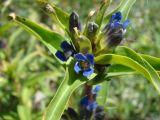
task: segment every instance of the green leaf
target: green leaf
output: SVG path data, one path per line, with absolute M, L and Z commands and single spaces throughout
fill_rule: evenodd
M 126 66 L 117 64 L 114 64 L 110 66 L 108 72 L 133 72 L 134 70 Z M 117 70 L 117 68 L 118 68 L 118 69 Z
M 83 35 L 80 35 L 80 37 L 79 35 L 77 39 L 78 39 L 77 42 L 78 40 L 79 50 L 81 53 L 92 53 L 92 47 L 91 43 L 89 39 Z
M 100 30 L 100 26 L 101 27 L 104 16 L 105 13 L 107 8 L 109 7 L 111 1 L 109 0 L 104 0 L 102 3 L 101 7 L 99 9 L 96 14 L 95 18 L 95 22 L 99 27 Z
M 136 74 L 136 72 L 111 72 L 107 73 L 107 74 L 106 78 L 110 78 L 119 76 L 130 75 Z
M 56 78 L 61 75 L 59 74 L 61 73 L 54 71 L 55 72 L 51 71 L 46 71 L 44 72 L 35 73 L 34 75 L 34 73 L 30 76 L 24 81 L 24 86 L 30 87 L 33 86 L 39 82 L 39 81 L 44 80 L 44 78 L 52 77 Z
M 55 22 L 62 28 L 67 31 L 68 29 L 68 25 L 69 27 L 68 23 L 69 25 L 69 14 L 61 9 L 55 6 L 56 5 L 52 3 L 52 4 L 47 2 L 47 0 L 37 0 L 38 4 L 39 4 L 43 11 L 45 11 L 45 13 L 47 13 L 54 21 Z
M 116 50 L 118 54 L 123 55 L 129 57 L 134 60 L 140 64 L 144 67 L 145 67 L 148 72 L 149 73 L 151 77 L 150 81 L 154 86 L 157 90 L 159 93 L 160 91 L 160 78 L 158 74 L 152 66 L 144 59 L 138 54 L 136 52 L 129 48 L 124 46 L 120 47 L 119 46 Z
M 106 104 L 108 93 L 109 88 L 110 84 L 110 82 L 109 81 L 105 81 L 101 83 L 101 88 L 100 92 L 99 92 L 97 97 L 96 100 L 98 104 L 99 105 L 104 106 Z
M 50 53 L 51 51 L 54 55 L 56 51 L 56 49 L 61 49 L 60 46 L 61 42 L 65 39 L 62 36 L 57 33 L 51 31 L 37 24 L 36 23 L 29 20 L 15 15 L 16 14 L 11 14 L 9 17 L 15 22 L 26 30 L 33 34 L 34 35 L 39 39 L 40 39 L 40 40 L 50 51 Z
M 135 0 L 122 0 L 122 1 L 118 9 L 117 10 L 117 11 L 121 11 L 123 16 L 123 20 L 126 20 L 128 17 L 128 13 L 129 15 L 130 10 L 135 2 L 137 1 Z
M 65 108 L 70 97 L 74 90 L 86 82 L 87 79 L 84 77 L 80 77 L 80 75 L 77 75 L 74 71 L 73 67 L 74 63 L 74 61 L 71 61 L 70 65 L 67 67 L 65 77 L 58 89 L 54 97 L 51 101 L 43 117 L 43 120 L 59 120 L 61 117 Z
M 31 112 L 28 108 L 28 107 L 22 105 L 18 105 L 17 109 L 19 117 L 20 117 L 20 120 L 31 120 Z
M 125 56 L 112 54 L 106 54 L 96 57 L 95 62 L 98 64 L 119 64 L 129 67 L 133 69 L 144 76 L 146 78 L 152 83 L 160 95 L 160 86 L 159 77 L 158 75 L 146 61 L 144 59 L 144 62 L 147 67 L 147 69 L 142 65 L 130 58 Z M 147 70 L 150 69 L 152 70 Z
M 35 57 L 40 54 L 38 52 L 34 52 L 30 54 L 25 56 L 23 59 L 19 60 L 19 62 L 17 68 L 17 72 L 16 70 L 17 74 L 22 72 L 26 65 L 28 63 L 32 61 L 34 57 Z
M 160 71 L 160 58 L 157 58 L 152 56 L 141 54 L 139 54 L 142 58 L 146 60 L 155 70 Z
M 0 36 L 1 36 L 9 29 L 13 26 L 13 24 L 8 22 L 8 23 L 5 24 L 0 27 Z

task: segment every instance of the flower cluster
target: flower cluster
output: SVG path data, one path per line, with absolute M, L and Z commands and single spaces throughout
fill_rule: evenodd
M 94 69 L 96 64 L 94 62 L 94 56 L 96 55 L 103 54 L 107 50 L 116 46 L 119 45 L 122 40 L 127 27 L 129 25 L 129 21 L 127 20 L 123 22 L 122 21 L 122 16 L 121 12 L 117 12 L 112 15 L 109 22 L 106 26 L 102 32 L 103 33 L 105 37 L 100 39 L 98 38 L 97 37 L 97 32 L 99 27 L 96 23 L 92 22 L 88 22 L 86 30 L 82 33 L 81 25 L 78 14 L 74 12 L 72 12 L 70 16 L 69 23 L 69 30 L 71 34 L 72 43 L 69 44 L 66 40 L 62 42 L 60 48 L 61 46 L 62 51 L 58 50 L 55 55 L 62 61 L 64 62 L 68 60 L 70 56 L 74 58 L 76 62 L 74 68 L 74 69 L 77 74 L 81 74 L 80 73 L 84 76 L 89 77 L 94 71 L 95 73 Z M 95 104 L 91 105 L 94 106 L 95 106 Z
M 81 107 L 85 106 L 84 107 L 84 108 L 90 111 L 93 111 L 95 108 L 96 110 L 97 104 L 95 100 L 98 92 L 99 92 L 101 88 L 98 84 L 93 90 L 92 88 L 92 92 L 91 95 L 87 95 L 81 99 L 80 104 Z
M 65 120 L 67 120 L 68 116 L 67 118 L 68 115 L 72 120 L 90 120 L 93 116 L 93 120 L 104 120 L 106 116 L 106 114 L 104 110 L 104 107 L 103 106 L 99 106 L 96 102 L 96 98 L 97 94 L 100 90 L 101 89 L 100 85 L 98 85 L 93 89 L 91 89 L 91 95 L 87 95 L 80 100 L 79 106 L 79 110 L 78 112 L 74 110 L 75 109 L 69 107 L 66 111 L 65 109 L 65 112 L 66 114 L 63 114 L 62 118 Z M 67 116 L 65 115 L 67 114 Z
M 94 115 L 93 115 L 95 119 L 96 120 L 98 120 L 100 118 L 102 120 L 103 120 L 104 116 L 105 118 L 105 113 L 103 107 L 99 106 L 98 105 L 96 101 L 96 97 L 98 92 L 99 92 L 101 88 L 98 84 L 93 90 L 92 88 L 91 95 L 87 95 L 80 100 L 80 114 L 81 114 L 80 116 L 81 118 L 86 120 L 90 119 L 90 118 L 94 112 Z

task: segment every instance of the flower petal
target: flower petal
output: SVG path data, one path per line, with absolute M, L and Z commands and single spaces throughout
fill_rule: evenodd
M 83 76 L 89 77 L 94 71 L 94 69 L 90 67 L 88 69 L 83 72 Z
M 86 96 L 82 98 L 80 102 L 80 105 L 83 105 L 88 106 L 90 103 L 87 96 Z
M 94 64 L 94 56 L 91 54 L 86 54 L 87 59 L 89 63 L 93 66 Z
M 77 62 L 74 67 L 75 72 L 78 73 L 82 70 L 81 69 L 79 66 L 79 63 Z
M 67 58 L 66 58 L 64 53 L 60 51 L 57 51 L 55 54 L 57 58 L 58 58 L 62 61 L 65 62 L 63 61 L 67 61 Z
M 94 102 L 88 105 L 87 108 L 89 111 L 93 111 L 95 108 L 96 110 L 97 104 L 95 100 Z
M 127 20 L 125 21 L 124 21 L 123 25 L 123 29 L 126 29 L 127 27 L 130 23 L 130 22 L 131 21 Z
M 81 53 L 79 53 L 74 56 L 74 58 L 78 61 L 82 61 L 80 60 L 85 61 L 87 60 L 86 57 L 87 56 L 85 56 Z
M 114 20 L 117 21 L 121 21 L 122 17 L 122 16 L 121 12 L 116 12 L 115 15 Z
M 69 51 L 73 49 L 71 45 L 66 41 L 63 41 L 60 46 L 63 50 L 64 52 Z
M 100 85 L 96 85 L 96 87 L 92 90 L 92 94 L 96 94 L 100 91 L 101 87 Z

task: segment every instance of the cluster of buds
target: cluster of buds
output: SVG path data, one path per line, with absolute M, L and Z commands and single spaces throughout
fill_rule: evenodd
M 81 74 L 80 73 L 84 76 L 89 77 L 93 72 L 97 71 L 96 66 L 98 65 L 94 63 L 94 57 L 99 56 L 97 55 L 105 54 L 109 52 L 114 48 L 120 44 L 120 43 L 123 39 L 126 29 L 129 24 L 129 21 L 127 20 L 123 22 L 122 21 L 122 16 L 121 12 L 117 12 L 113 14 L 112 15 L 109 22 L 102 31 L 99 30 L 99 26 L 95 23 L 92 21 L 88 21 L 87 26 L 86 24 L 86 28 L 82 33 L 82 28 L 80 20 L 78 15 L 76 12 L 72 12 L 69 19 L 69 25 L 68 27 L 70 35 L 72 42 L 70 43 L 64 40 L 61 44 L 62 51 L 58 50 L 55 55 L 62 61 L 64 62 L 68 60 L 70 56 L 71 57 L 72 57 L 77 61 L 75 64 L 74 69 L 77 74 Z
M 96 101 L 96 99 L 97 95 L 100 90 L 101 89 L 99 85 L 97 85 L 93 90 L 92 88 L 91 94 L 87 94 L 80 100 L 79 107 L 79 112 L 77 113 L 74 109 L 69 107 L 67 110 L 66 109 L 61 119 L 62 120 L 68 120 L 68 119 L 67 115 L 68 116 L 73 120 L 91 120 L 89 119 L 96 120 L 104 120 L 106 118 L 106 114 L 103 107 L 98 105 Z

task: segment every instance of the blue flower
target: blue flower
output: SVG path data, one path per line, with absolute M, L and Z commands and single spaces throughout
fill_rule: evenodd
M 100 85 L 95 85 L 97 86 L 93 89 L 92 90 L 92 94 L 96 94 L 100 91 L 101 87 Z
M 86 109 L 90 111 L 94 111 L 92 110 L 96 109 L 97 105 L 96 101 L 90 101 L 88 97 L 89 96 L 86 96 L 82 98 L 80 102 L 81 107 L 82 106 L 85 106 Z
M 124 22 L 121 22 L 122 18 L 122 16 L 121 12 L 117 12 L 111 16 L 110 22 L 108 27 L 113 29 L 117 27 L 121 27 L 125 30 L 129 24 L 129 20 L 125 20 Z
M 77 74 L 79 74 L 80 71 L 84 74 L 82 75 L 87 77 L 91 75 L 94 71 L 95 70 L 91 67 L 94 65 L 94 56 L 92 54 L 88 54 L 84 55 L 81 53 L 79 53 L 74 56 L 74 57 L 76 60 L 77 61 L 74 67 L 74 69 Z
M 109 48 L 113 48 L 119 45 L 123 39 L 124 38 L 124 34 L 128 25 L 129 25 L 129 20 L 124 20 L 126 21 L 122 22 L 122 16 L 121 12 L 117 12 L 113 14 L 110 19 L 109 24 L 108 23 L 104 29 L 104 36 L 105 34 L 104 44 L 107 51 L 108 49 Z
M 58 50 L 55 55 L 56 55 L 56 57 L 60 59 L 60 60 L 64 62 L 65 61 L 67 61 L 69 57 L 74 55 L 76 53 L 72 45 L 71 45 L 66 41 L 64 41 L 62 42 L 60 47 L 62 48 L 63 52 Z

